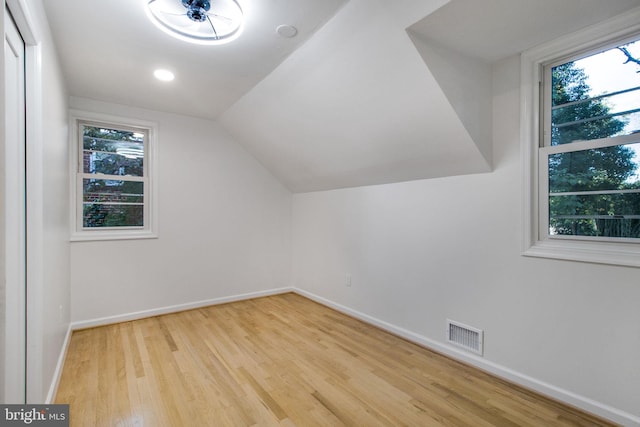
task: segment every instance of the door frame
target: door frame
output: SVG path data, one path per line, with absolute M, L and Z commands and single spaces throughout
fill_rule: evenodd
M 3 155 L 4 185 L 3 183 L 4 243 L 4 329 L 3 353 L 4 359 L 3 395 L 5 403 L 24 403 L 26 396 L 26 267 L 26 126 L 25 67 L 26 58 L 25 45 L 10 11 L 4 9 L 5 15 L 3 19 L 4 27 L 4 77 L 2 81 L 5 86 L 4 117 L 5 122 Z
M 45 397 L 43 383 L 43 345 L 44 335 L 42 311 L 44 307 L 43 296 L 43 242 L 44 226 L 43 199 L 44 189 L 42 131 L 43 122 L 42 117 L 42 52 L 40 44 L 41 39 L 36 27 L 34 18 L 26 0 L 5 0 L 6 6 L 10 11 L 18 29 L 25 43 L 25 99 L 26 109 L 25 113 L 26 125 L 26 226 L 27 230 L 26 241 L 26 275 L 27 279 L 26 308 L 26 403 L 43 403 Z

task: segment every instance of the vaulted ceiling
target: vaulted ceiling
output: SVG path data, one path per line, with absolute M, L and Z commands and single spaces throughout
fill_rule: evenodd
M 640 6 L 640 0 L 265 0 L 240 0 L 246 15 L 245 32 L 234 42 L 218 46 L 199 46 L 178 41 L 157 30 L 145 17 L 143 0 L 43 0 L 61 59 L 70 95 L 215 120 L 292 191 L 299 192 L 491 171 L 491 64 L 535 45 Z M 153 81 L 151 72 L 160 66 L 175 72 L 177 79 L 169 84 Z M 274 29 L 282 23 L 297 27 L 297 37 L 281 38 Z

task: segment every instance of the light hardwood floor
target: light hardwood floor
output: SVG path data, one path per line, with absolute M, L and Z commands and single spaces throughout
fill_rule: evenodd
M 294 294 L 285 294 L 221 305 L 73 332 L 55 403 L 69 403 L 72 426 L 312 426 L 602 426 L 611 424 L 497 379 Z

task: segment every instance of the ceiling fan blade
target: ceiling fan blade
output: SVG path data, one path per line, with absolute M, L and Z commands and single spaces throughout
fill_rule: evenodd
M 162 11 L 158 11 L 158 13 L 171 16 L 187 16 L 187 14 L 185 13 L 177 13 Z
M 208 20 L 210 18 L 208 17 L 213 17 L 217 19 L 220 19 L 225 20 L 229 22 L 233 22 L 233 18 L 228 17 L 214 13 L 207 13 Z
M 220 38 L 219 37 L 215 28 L 215 27 L 208 14 L 207 15 L 207 20 L 211 26 L 212 29 L 214 33 L 216 39 Z

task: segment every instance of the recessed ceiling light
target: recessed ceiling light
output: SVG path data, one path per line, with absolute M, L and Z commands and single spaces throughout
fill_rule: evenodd
M 175 76 L 171 71 L 164 69 L 158 69 L 154 71 L 154 76 L 159 80 L 167 82 L 170 81 L 174 80 Z
M 199 44 L 223 44 L 235 39 L 239 36 L 243 28 L 243 11 L 236 0 L 146 0 L 145 10 L 150 20 L 161 30 L 174 37 L 187 42 Z
M 298 31 L 297 28 L 291 25 L 281 25 L 276 28 L 276 32 L 282 37 L 287 38 L 292 38 L 296 36 Z

